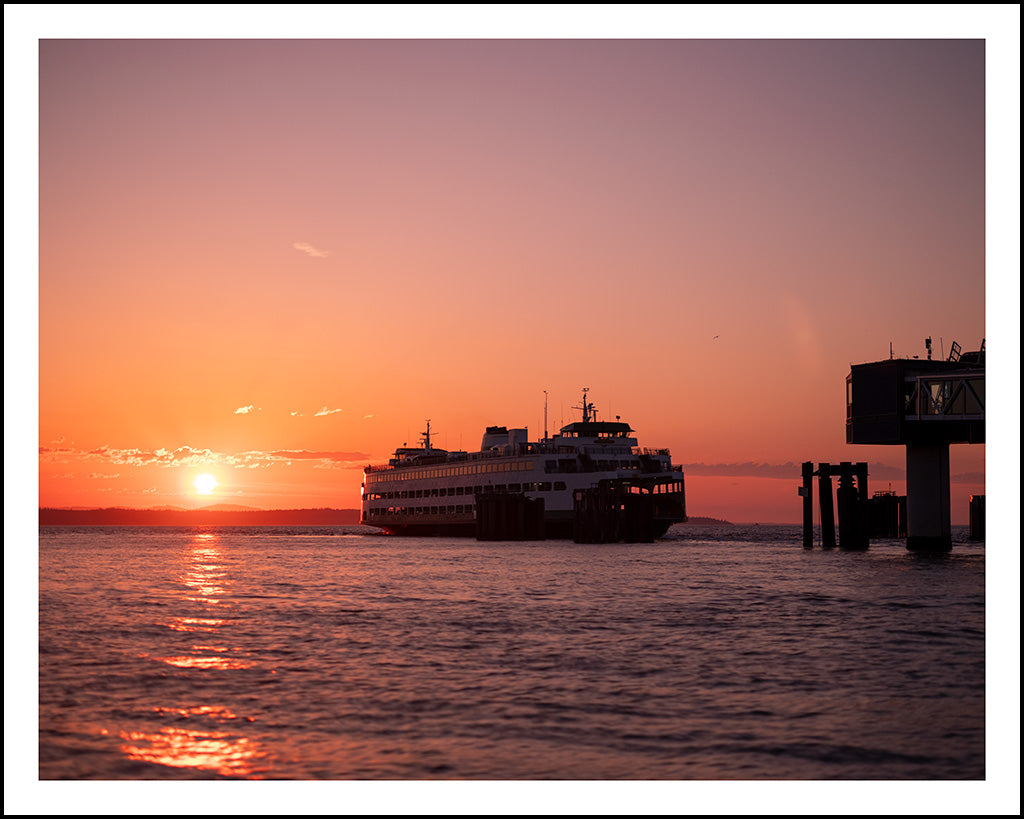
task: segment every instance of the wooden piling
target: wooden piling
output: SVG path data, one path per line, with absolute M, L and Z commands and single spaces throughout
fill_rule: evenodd
M 857 487 L 854 482 L 854 468 L 851 462 L 842 462 L 839 467 L 840 480 L 837 492 L 837 500 L 840 535 L 839 540 L 840 549 L 849 550 L 862 550 L 868 548 L 868 540 L 864 525 L 865 511 L 860 501 L 862 487 Z
M 833 496 L 830 463 L 819 463 L 819 496 L 821 539 L 823 548 L 830 549 L 836 547 L 836 537 Z
M 985 540 L 985 495 L 971 495 L 969 509 L 969 539 L 979 541 Z
M 813 549 L 813 462 L 803 462 L 802 467 L 802 474 L 803 482 L 800 493 L 803 499 L 803 544 L 805 549 Z

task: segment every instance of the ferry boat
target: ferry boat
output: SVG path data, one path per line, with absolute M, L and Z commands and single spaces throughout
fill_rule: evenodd
M 640 448 L 631 427 L 617 417 L 615 421 L 601 421 L 583 389 L 582 420 L 563 425 L 558 434 L 531 442 L 526 428 L 486 427 L 479 452 L 449 451 L 433 446 L 429 419 L 419 447 L 399 447 L 386 465 L 366 466 L 362 485 L 361 522 L 393 534 L 473 536 L 477 531 L 477 499 L 484 493 L 505 493 L 543 500 L 545 536 L 571 538 L 576 494 L 611 482 L 621 490 L 652 495 L 654 535 L 662 536 L 671 524 L 686 521 L 684 477 L 681 468 L 672 466 L 669 450 Z

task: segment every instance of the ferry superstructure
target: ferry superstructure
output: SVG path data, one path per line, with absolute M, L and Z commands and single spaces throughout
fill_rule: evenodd
M 476 531 L 476 498 L 483 493 L 509 493 L 544 499 L 544 525 L 548 537 L 570 537 L 572 530 L 575 491 L 596 487 L 600 481 L 616 481 L 631 490 L 653 495 L 655 528 L 660 536 L 672 523 L 686 521 L 684 476 L 680 468 L 672 466 L 669 450 L 640 448 L 630 426 L 620 420 L 600 422 L 584 388 L 581 420 L 563 426 L 558 434 L 531 442 L 526 428 L 486 427 L 479 452 L 448 451 L 432 445 L 429 420 L 420 447 L 399 447 L 387 465 L 365 467 L 362 489 L 361 522 L 395 534 L 422 535 L 473 535 Z

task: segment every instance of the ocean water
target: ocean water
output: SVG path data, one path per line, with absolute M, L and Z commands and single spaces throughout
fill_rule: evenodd
M 562 541 L 496 543 L 462 539 L 389 537 L 356 527 L 304 528 L 41 528 L 39 536 L 39 779 L 44 780 L 977 780 L 985 778 L 985 548 L 957 531 L 952 554 L 930 557 L 908 553 L 900 541 L 875 541 L 863 554 L 801 548 L 799 527 L 684 525 L 653 544 L 585 545 Z

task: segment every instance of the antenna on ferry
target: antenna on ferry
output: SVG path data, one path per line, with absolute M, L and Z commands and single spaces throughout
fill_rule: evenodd
M 576 409 L 582 409 L 582 419 L 584 423 L 591 421 L 591 413 L 593 409 L 593 406 L 587 402 L 587 392 L 589 391 L 589 387 L 583 387 L 583 396 L 582 407 L 576 407 Z
M 421 433 L 424 437 L 424 447 L 426 451 L 430 451 L 431 447 L 430 442 L 430 419 L 427 419 L 426 424 L 427 427 L 425 432 Z
M 548 437 L 548 390 L 543 390 L 545 395 L 544 414 L 544 439 L 546 440 Z

